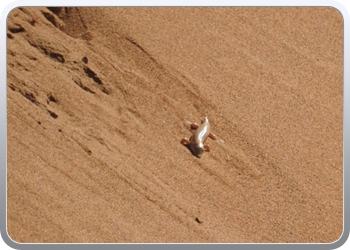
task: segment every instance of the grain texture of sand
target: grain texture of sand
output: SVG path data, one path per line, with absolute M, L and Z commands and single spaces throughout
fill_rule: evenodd
M 7 232 L 14 241 L 24 243 L 44 242 L 89 243 L 125 242 L 190 243 L 200 242 L 265 243 L 275 242 L 304 243 L 334 242 L 342 235 L 343 226 L 343 18 L 336 9 L 315 7 L 261 8 L 143 8 L 59 8 L 28 7 L 14 9 L 8 17 L 7 32 L 7 157 Z M 225 141 L 224 145 L 210 140 L 211 151 L 199 159 L 180 143 L 181 139 L 191 135 L 185 120 L 199 122 L 207 112 L 214 132 Z

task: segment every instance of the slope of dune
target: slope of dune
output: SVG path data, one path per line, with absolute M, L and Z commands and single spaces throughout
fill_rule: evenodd
M 7 224 L 9 237 L 18 242 L 172 242 L 334 242 L 341 236 L 343 227 L 342 107 L 343 103 L 343 26 L 341 14 L 333 8 L 54 8 L 32 7 L 13 9 L 8 18 L 7 49 L 7 121 L 8 125 L 7 202 Z M 225 141 L 224 145 L 210 140 L 211 151 L 199 159 L 180 143 L 181 138 L 191 136 L 186 120 L 199 122 L 207 112 L 214 132 Z

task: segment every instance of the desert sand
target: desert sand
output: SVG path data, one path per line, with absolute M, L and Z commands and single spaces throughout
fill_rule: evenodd
M 9 235 L 15 242 L 132 243 L 253 243 L 329 243 L 341 237 L 343 226 L 343 18 L 335 8 L 275 8 L 159 8 L 60 8 L 28 7 L 13 9 L 8 18 L 7 43 L 7 226 Z M 192 134 L 186 121 L 199 123 L 207 113 L 213 131 L 225 144 L 208 139 L 211 151 L 198 158 L 179 142 Z

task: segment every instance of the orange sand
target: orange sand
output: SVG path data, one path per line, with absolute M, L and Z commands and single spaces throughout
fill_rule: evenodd
M 17 8 L 9 14 L 7 47 L 8 163 L 8 218 L 7 223 L 9 236 L 16 242 L 301 242 L 334 242 L 341 236 L 343 227 L 343 108 L 343 21 L 340 13 L 334 8 L 55 8 L 35 8 Z M 214 132 L 225 141 L 225 145 L 210 140 L 211 151 L 198 160 L 180 142 L 181 138 L 191 136 L 185 120 L 200 122 L 207 112 Z

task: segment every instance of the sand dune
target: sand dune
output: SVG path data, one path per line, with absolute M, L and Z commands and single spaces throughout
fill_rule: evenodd
M 9 14 L 7 40 L 7 90 L 8 152 L 7 177 L 8 185 L 7 222 L 9 237 L 18 242 L 227 242 L 334 242 L 341 236 L 343 227 L 343 150 L 342 145 L 343 113 L 343 26 L 341 14 L 333 8 L 44 8 L 17 8 Z M 191 134 L 185 121 L 200 121 L 207 112 L 214 132 L 225 141 L 224 145 L 210 140 L 211 151 L 198 159 L 179 141 Z

